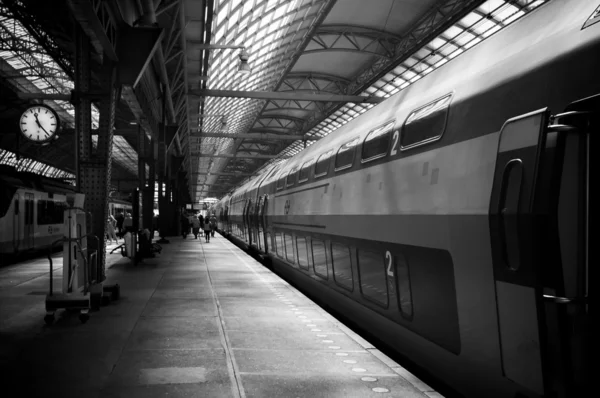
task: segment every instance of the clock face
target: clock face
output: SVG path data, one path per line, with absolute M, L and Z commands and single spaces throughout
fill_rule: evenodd
M 40 143 L 48 141 L 54 137 L 58 130 L 59 124 L 59 120 L 57 115 L 52 108 L 42 105 L 35 105 L 27 109 L 22 115 L 20 121 L 20 128 L 23 135 L 29 140 Z

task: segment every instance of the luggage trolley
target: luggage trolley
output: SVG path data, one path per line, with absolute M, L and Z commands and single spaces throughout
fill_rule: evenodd
M 93 278 L 94 274 L 92 270 L 97 268 L 97 250 L 88 254 L 87 238 L 95 239 L 99 243 L 97 236 L 89 234 L 82 235 L 82 231 L 86 231 L 86 218 L 92 214 L 87 213 L 80 207 L 68 207 L 64 210 L 67 211 L 68 235 L 54 242 L 51 246 L 48 256 L 50 267 L 50 275 L 49 292 L 45 300 L 46 314 L 43 320 L 49 325 L 53 323 L 56 310 L 63 308 L 69 310 L 80 310 L 79 319 L 84 324 L 89 318 L 89 311 L 92 305 L 90 286 L 98 281 Z M 63 280 L 61 293 L 53 293 L 53 264 L 51 256 L 52 250 L 58 243 L 63 243 Z
M 101 302 L 119 299 L 120 293 L 120 288 L 118 284 L 110 286 L 102 286 L 102 273 L 98 266 L 98 249 L 90 253 L 87 246 L 87 239 L 95 239 L 96 247 L 100 246 L 98 237 L 91 234 L 82 235 L 82 231 L 86 231 L 87 217 L 91 218 L 91 214 L 80 207 L 76 206 L 66 208 L 67 235 L 52 243 L 48 256 L 50 264 L 50 289 L 46 297 L 46 315 L 43 320 L 49 325 L 53 323 L 56 310 L 63 308 L 69 310 L 79 310 L 79 320 L 83 323 L 88 322 L 90 309 L 98 309 Z M 53 268 L 51 252 L 58 243 L 63 243 L 63 271 L 62 292 L 58 293 L 54 292 Z M 110 297 L 103 294 L 109 293 Z

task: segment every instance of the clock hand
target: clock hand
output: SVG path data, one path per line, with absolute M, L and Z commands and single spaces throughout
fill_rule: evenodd
M 49 135 L 49 134 L 41 124 L 38 119 L 37 114 L 34 114 L 36 121 L 37 125 L 47 134 L 45 135 Z

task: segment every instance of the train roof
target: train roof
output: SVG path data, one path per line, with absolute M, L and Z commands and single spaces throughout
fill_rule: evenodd
M 43 176 L 35 173 L 17 171 L 14 167 L 6 165 L 0 165 L 0 184 L 4 190 L 9 187 L 16 188 L 23 188 L 52 193 L 73 193 L 77 191 L 74 186 L 67 183 L 62 180 Z
M 113 198 L 109 197 L 108 200 L 109 202 L 117 204 L 129 205 L 130 206 L 132 205 L 130 201 L 122 200 L 123 199 Z
M 268 184 L 287 174 L 290 170 L 331 150 L 337 151 L 342 145 L 357 138 L 362 142 L 369 132 L 387 122 L 394 121 L 403 123 L 411 112 L 447 94 L 452 94 L 452 103 L 457 103 L 477 96 L 491 89 L 516 80 L 528 72 L 537 70 L 583 47 L 596 45 L 600 39 L 597 29 L 581 29 L 594 6 L 580 2 L 567 7 L 559 2 L 553 2 L 531 12 L 519 21 L 507 27 L 486 40 L 484 45 L 470 49 L 458 58 L 434 70 L 430 73 L 366 112 L 358 116 L 308 148 L 286 161 L 275 166 L 278 170 L 263 182 Z M 590 83 L 588 96 L 598 92 L 600 79 Z M 233 195 L 243 192 L 252 184 L 246 183 L 234 191 Z

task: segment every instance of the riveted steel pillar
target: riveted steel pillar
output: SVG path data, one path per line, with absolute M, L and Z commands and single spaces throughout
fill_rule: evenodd
M 146 180 L 146 155 L 147 151 L 146 136 L 145 130 L 138 124 L 138 174 L 139 182 L 138 186 L 139 190 L 142 200 L 142 209 L 138 209 L 140 210 L 139 214 L 134 216 L 139 218 L 139 223 L 138 228 L 142 229 L 147 227 L 143 215 L 145 204 L 143 201 L 143 192 L 145 188 Z
M 155 175 L 155 163 L 153 154 L 154 140 L 149 141 L 151 142 L 147 142 L 145 159 L 148 166 L 148 172 L 145 176 L 145 185 L 142 194 L 143 210 L 142 215 L 144 227 L 151 231 L 152 231 L 152 227 L 154 204 L 155 180 L 154 173 Z
M 158 149 L 157 157 L 158 167 L 157 173 L 158 175 L 158 185 L 159 189 L 158 196 L 159 220 L 159 231 L 161 239 L 161 243 L 167 243 L 164 238 L 171 235 L 169 224 L 169 220 L 171 217 L 168 206 L 169 201 L 168 198 L 169 193 L 168 192 L 166 172 L 166 158 L 165 131 L 166 127 L 164 122 L 165 118 L 163 117 L 163 121 L 159 126 L 159 138 L 157 143 Z M 164 116 L 164 105 L 163 107 L 163 114 Z
M 75 90 L 77 99 L 76 104 L 77 153 L 76 157 L 77 165 L 77 179 L 78 189 L 85 194 L 85 211 L 91 214 L 91 224 L 88 228 L 92 234 L 98 236 L 98 246 L 95 240 L 88 239 L 89 254 L 97 249 L 98 255 L 97 267 L 99 282 L 105 279 L 106 250 L 105 245 L 106 225 L 108 214 L 108 197 L 111 173 L 113 132 L 115 116 L 115 110 L 120 94 L 120 89 L 116 82 L 116 66 L 107 56 L 99 74 L 101 87 L 107 91 L 101 98 L 98 105 L 100 115 L 96 151 L 92 150 L 91 107 L 91 102 L 86 95 L 90 89 L 91 63 L 90 56 L 91 48 L 89 39 L 80 27 L 76 27 L 76 69 Z

